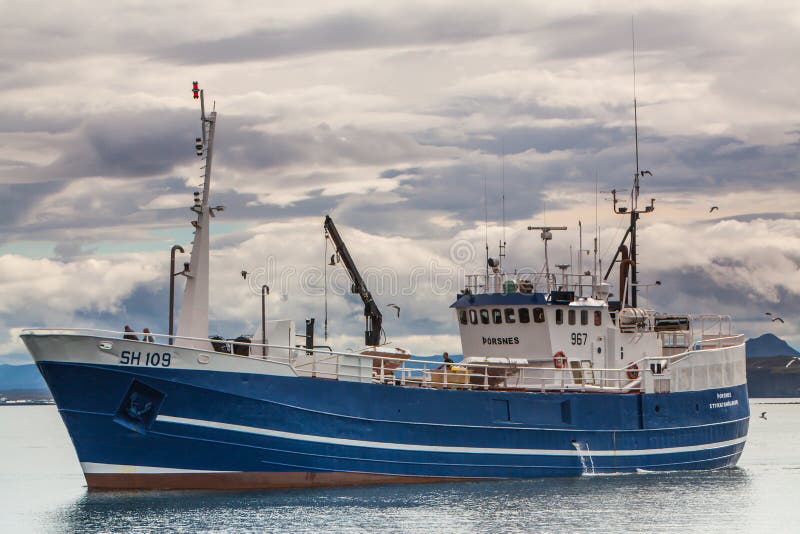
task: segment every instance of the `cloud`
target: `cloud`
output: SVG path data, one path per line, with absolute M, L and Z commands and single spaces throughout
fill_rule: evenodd
M 341 3 L 220 2 L 199 11 L 191 2 L 166 2 L 155 11 L 133 2 L 93 5 L 90 21 L 80 3 L 67 6 L 15 5 L 13 16 L 0 17 L 1 91 L 5 111 L 0 113 L 0 258 L 64 283 L 29 289 L 40 301 L 26 301 L 26 313 L 0 312 L 0 330 L 6 332 L 28 320 L 119 326 L 127 319 L 144 324 L 163 324 L 165 263 L 170 245 L 191 241 L 188 206 L 203 174 L 192 146 L 200 125 L 188 83 L 197 78 L 206 89 L 206 108 L 219 111 L 212 202 L 227 206 L 213 226 L 215 282 L 221 291 L 214 301 L 212 323 L 220 332 L 250 329 L 259 305 L 237 275 L 243 266 L 259 267 L 271 255 L 283 267 L 322 267 L 320 227 L 324 213 L 332 213 L 365 268 L 393 268 L 406 280 L 418 266 L 450 265 L 449 248 L 464 239 L 482 251 L 487 230 L 492 254 L 504 234 L 500 221 L 507 219 L 508 266 L 541 266 L 539 238 L 525 227 L 545 222 L 570 226 L 552 242 L 553 254 L 565 259 L 577 245 L 577 220 L 583 220 L 585 248 L 593 233 L 595 179 L 599 186 L 601 254 L 608 262 L 626 222 L 610 214 L 602 192 L 615 188 L 625 197 L 634 170 L 630 4 L 455 4 L 451 2 L 370 4 L 355 0 Z M 635 11 L 640 164 L 655 175 L 642 180 L 642 198 L 656 197 L 657 211 L 641 223 L 643 278 L 663 280 L 665 290 L 648 289 L 650 302 L 664 309 L 726 311 L 745 318 L 740 327 L 757 335 L 763 307 L 794 313 L 796 245 L 798 150 L 797 70 L 790 68 L 799 45 L 796 3 L 717 5 L 679 2 Z M 425 350 L 439 350 L 455 332 L 447 297 L 436 294 L 429 282 L 413 295 L 390 295 L 404 310 L 386 331 Z M 360 302 L 350 294 L 330 300 L 334 341 L 356 347 L 362 335 Z M 87 261 L 96 260 L 128 281 L 107 301 L 105 289 L 74 301 L 67 288 L 83 271 L 100 276 Z M 273 311 L 296 318 L 320 314 L 320 298 L 292 286 Z M 121 261 L 148 264 L 155 278 L 137 278 L 123 269 Z M 61 316 L 46 307 L 49 294 L 78 310 Z M 39 283 L 33 275 L 15 282 L 14 296 Z M 481 251 L 467 267 L 480 271 L 484 265 Z M 800 332 L 785 327 L 784 332 L 800 342 Z
M 343 11 L 292 24 L 273 24 L 237 35 L 216 39 L 196 40 L 169 47 L 157 54 L 157 58 L 178 63 L 198 64 L 238 62 L 282 58 L 305 54 L 324 53 L 375 48 L 458 43 L 488 37 L 511 30 L 522 31 L 521 23 L 512 24 L 513 19 L 504 20 L 498 11 L 460 5 L 458 16 L 454 17 L 452 10 L 438 8 L 420 9 L 415 17 L 405 17 L 395 8 L 388 13 L 355 11 Z

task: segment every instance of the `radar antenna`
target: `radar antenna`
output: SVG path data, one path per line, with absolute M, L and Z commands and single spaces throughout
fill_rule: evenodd
M 540 236 L 544 243 L 545 257 L 545 273 L 549 284 L 550 278 L 549 264 L 548 249 L 548 241 L 553 239 L 552 231 L 562 231 L 567 230 L 567 226 L 527 226 L 528 231 L 539 230 L 541 231 Z

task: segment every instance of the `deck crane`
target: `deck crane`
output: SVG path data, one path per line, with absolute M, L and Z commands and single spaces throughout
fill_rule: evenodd
M 382 329 L 382 315 L 379 309 L 358 270 L 353 259 L 350 254 L 331 217 L 326 215 L 324 226 L 327 235 L 335 245 L 337 255 L 344 264 L 352 283 L 352 293 L 359 295 L 364 304 L 365 328 L 365 346 L 379 346 Z

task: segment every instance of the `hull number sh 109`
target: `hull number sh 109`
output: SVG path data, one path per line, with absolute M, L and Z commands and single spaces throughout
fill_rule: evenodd
M 162 353 L 154 352 L 153 353 L 149 352 L 144 353 L 140 351 L 133 351 L 123 350 L 120 355 L 120 364 L 127 365 L 160 367 L 169 367 L 171 363 L 171 354 L 167 352 Z

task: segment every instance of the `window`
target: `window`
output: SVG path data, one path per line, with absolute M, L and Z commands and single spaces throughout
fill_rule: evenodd
M 543 323 L 545 320 L 545 316 L 544 309 L 542 308 L 535 308 L 533 309 L 533 313 L 534 321 L 537 323 Z
M 515 315 L 515 310 L 512 308 L 506 308 L 505 311 L 505 317 L 506 323 L 512 324 L 516 322 Z
M 555 314 L 555 318 L 556 324 L 560 325 L 563 324 L 563 310 L 561 309 L 556 309 Z
M 488 324 L 490 323 L 489 312 L 487 309 L 481 309 L 480 312 L 481 323 L 484 324 Z
M 576 323 L 576 313 L 574 309 L 570 309 L 569 311 L 568 309 L 568 321 L 569 325 L 575 325 Z
M 519 322 L 522 323 L 529 323 L 530 321 L 530 312 L 528 308 L 521 308 L 518 310 L 518 314 Z
M 477 318 L 477 314 L 476 310 L 472 309 L 469 310 L 470 323 L 474 325 L 478 322 Z
M 602 316 L 601 311 L 594 311 L 594 325 L 597 326 L 601 326 L 602 324 Z
M 493 309 L 492 311 L 492 315 L 493 323 L 496 324 L 501 324 L 502 322 L 502 314 L 500 309 Z
M 582 310 L 580 311 L 581 325 L 588 325 L 588 310 Z
M 465 326 L 468 322 L 467 315 L 467 311 L 462 309 L 459 313 L 459 317 L 460 323 Z

